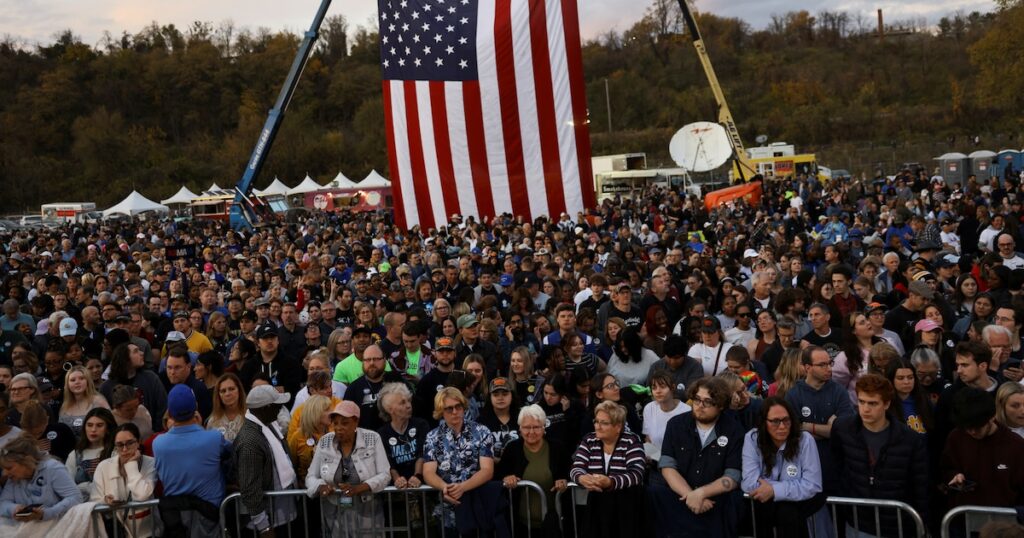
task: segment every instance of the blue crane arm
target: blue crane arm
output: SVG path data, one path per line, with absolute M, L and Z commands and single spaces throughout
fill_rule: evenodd
M 256 222 L 257 217 L 251 196 L 255 180 L 259 174 L 277 134 L 303 71 L 307 64 L 321 27 L 332 0 L 323 0 L 309 29 L 305 34 L 292 65 L 274 106 L 270 111 L 242 176 L 235 188 L 235 198 L 230 211 L 230 223 L 233 228 L 248 228 Z

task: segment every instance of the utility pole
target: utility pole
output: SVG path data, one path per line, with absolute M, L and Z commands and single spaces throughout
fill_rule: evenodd
M 608 120 L 608 132 L 611 133 L 612 131 L 612 119 L 610 106 L 610 102 L 609 83 L 607 78 L 605 78 L 604 81 L 606 97 L 606 104 Z

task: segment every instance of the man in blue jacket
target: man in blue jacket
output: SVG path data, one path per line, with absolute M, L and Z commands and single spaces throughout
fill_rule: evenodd
M 822 347 L 811 345 L 803 350 L 801 361 L 806 374 L 805 379 L 799 380 L 795 386 L 786 393 L 785 398 L 794 407 L 803 422 L 802 429 L 811 433 L 817 445 L 823 471 L 823 482 L 825 494 L 834 495 L 838 488 L 838 475 L 828 446 L 833 423 L 839 418 L 855 415 L 847 390 L 831 380 L 833 362 L 828 352 Z

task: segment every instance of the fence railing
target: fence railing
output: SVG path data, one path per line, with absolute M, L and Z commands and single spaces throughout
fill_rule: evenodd
M 1017 513 L 1015 509 L 1007 508 L 965 505 L 953 509 L 946 513 L 942 520 L 940 532 L 941 538 L 949 538 L 960 535 L 955 532 L 954 519 L 963 516 L 963 524 L 964 534 L 959 536 L 968 536 L 990 521 L 997 520 L 1007 520 L 1016 522 Z
M 123 534 L 122 525 L 127 532 L 129 536 L 138 536 L 140 521 L 146 517 L 150 517 L 155 521 L 155 513 L 159 503 L 158 499 L 130 502 L 113 505 L 103 504 L 98 504 L 93 508 L 92 512 L 101 516 L 93 518 L 92 523 L 94 530 L 104 522 L 103 514 L 111 517 L 113 521 L 111 532 L 112 538 L 120 538 Z M 95 535 L 100 535 L 97 531 Z

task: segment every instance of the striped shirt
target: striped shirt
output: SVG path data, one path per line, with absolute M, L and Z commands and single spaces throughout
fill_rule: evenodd
M 614 484 L 611 489 L 616 490 L 624 489 L 642 484 L 645 471 L 645 455 L 642 442 L 636 434 L 624 431 L 616 444 L 606 468 L 603 447 L 603 442 L 593 433 L 588 434 L 583 440 L 574 455 L 569 477 L 577 483 L 581 476 L 588 474 L 602 474 L 608 476 Z

